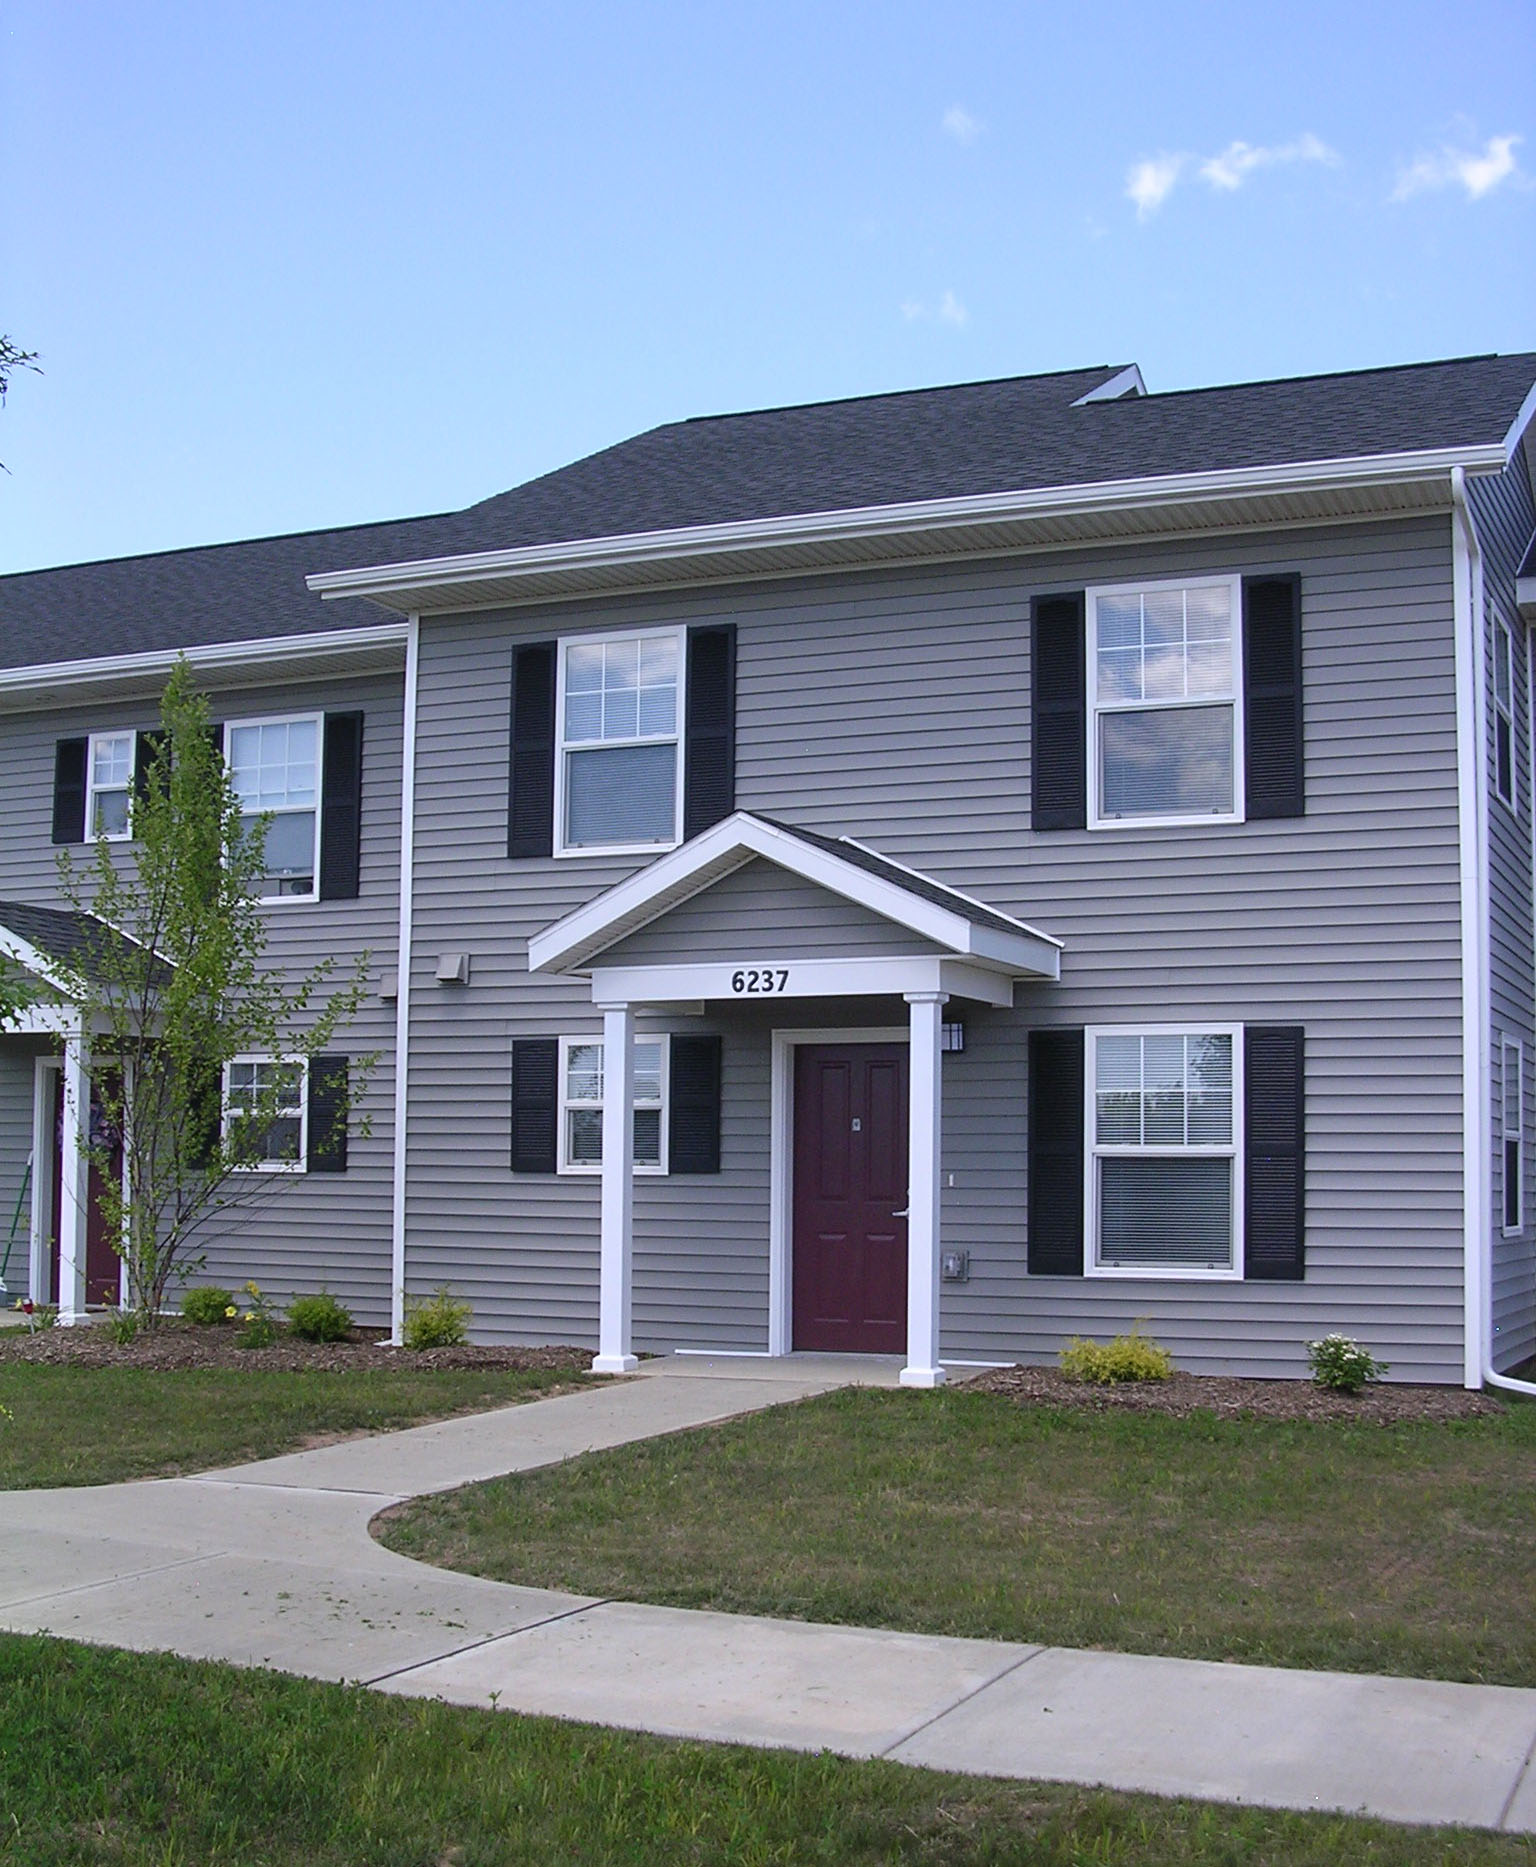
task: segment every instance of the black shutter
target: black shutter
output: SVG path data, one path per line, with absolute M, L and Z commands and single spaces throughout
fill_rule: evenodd
M 307 1170 L 312 1173 L 344 1173 L 347 1168 L 349 1093 L 349 1070 L 347 1057 L 330 1055 L 311 1058 L 308 1071 L 308 1107 Z
M 1304 1275 L 1304 1032 L 1302 1028 L 1249 1026 L 1245 1032 L 1244 1073 L 1245 1133 L 1245 1277 L 1255 1280 L 1301 1280 Z
M 86 738 L 59 740 L 56 745 L 52 826 L 52 842 L 56 845 L 83 843 L 86 839 L 85 813 L 87 765 L 89 742 Z
M 1085 597 L 1082 592 L 1035 598 L 1032 608 L 1031 686 L 1032 694 L 1032 828 L 1037 831 L 1083 828 L 1086 823 L 1086 753 Z
M 517 1173 L 546 1174 L 555 1173 L 558 1112 L 558 1038 L 515 1039 L 512 1046 L 511 1169 Z
M 136 801 L 143 799 L 147 794 L 156 759 L 167 742 L 164 731 L 153 730 L 136 733 L 133 783 L 134 797 Z M 168 774 L 161 770 L 162 790 Z
M 1301 629 L 1299 576 L 1245 578 L 1244 585 L 1245 816 L 1250 820 L 1298 817 L 1304 815 Z
M 204 1172 L 212 1168 L 221 1141 L 223 1109 L 223 1070 L 217 1066 L 200 1066 L 187 1079 L 188 1099 L 185 1164 L 195 1171 Z
M 1084 1032 L 1080 1029 L 1030 1031 L 1029 1037 L 1028 1146 L 1028 1269 L 1031 1275 L 1083 1275 L 1084 1262 Z
M 717 1174 L 721 1168 L 721 1067 L 722 1041 L 719 1035 L 675 1035 L 670 1040 L 669 1105 L 669 1172 L 676 1174 Z
M 688 635 L 684 793 L 684 839 L 690 839 L 731 814 L 735 806 L 735 682 L 736 630 L 734 625 L 690 628 Z
M 321 900 L 354 899 L 359 895 L 362 777 L 363 714 L 359 712 L 326 713 L 324 729 L 318 892 Z
M 554 844 L 554 795 L 556 643 L 548 642 L 520 646 L 513 653 L 512 674 L 508 826 L 508 855 L 514 857 L 552 856 Z

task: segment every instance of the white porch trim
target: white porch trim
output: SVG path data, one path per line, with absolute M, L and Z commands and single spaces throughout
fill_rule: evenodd
M 936 990 L 907 993 L 909 1008 L 909 1079 L 907 1361 L 898 1378 L 903 1386 L 930 1388 L 942 1385 L 946 1377 L 939 1360 L 940 1312 L 940 1175 L 942 1136 L 942 1077 L 941 1022 L 947 995 Z
M 592 969 L 591 977 L 594 1002 L 675 1006 L 719 999 L 733 1003 L 941 993 L 1008 1009 L 1013 1003 L 1013 976 L 960 960 L 931 955 L 821 959 L 775 959 L 769 954 L 754 953 L 749 963 L 711 962 Z M 748 988 L 746 978 L 768 975 L 769 988 Z
M 81 1141 L 89 1111 L 89 1051 L 86 1038 L 78 1032 L 65 1038 L 63 1061 L 64 1087 L 62 1133 L 59 1142 L 60 1199 L 57 1218 L 59 1245 L 58 1325 L 73 1326 L 86 1320 L 87 1231 L 89 1206 L 89 1158 Z
M 634 1011 L 630 1004 L 604 1004 L 603 1009 L 603 1087 L 600 1246 L 599 1351 L 592 1364 L 593 1373 L 625 1374 L 639 1366 L 632 1348 L 633 1197 L 633 1157 Z

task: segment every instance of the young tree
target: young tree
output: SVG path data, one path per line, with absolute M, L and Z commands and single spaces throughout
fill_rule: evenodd
M 10 1026 L 19 1014 L 34 1002 L 34 995 L 24 974 L 4 956 L 0 954 L 0 1032 Z
M 80 1005 L 93 1050 L 93 1111 L 83 1143 L 98 1168 L 105 1220 L 126 1264 L 128 1301 L 143 1326 L 153 1327 L 171 1288 L 201 1265 L 200 1234 L 217 1214 L 272 1190 L 282 1179 L 246 1171 L 295 1148 L 297 1127 L 280 1115 L 302 1069 L 324 1053 L 340 1027 L 353 1017 L 364 994 L 368 954 L 331 990 L 337 962 L 328 958 L 297 980 L 265 962 L 266 920 L 257 898 L 269 818 L 244 816 L 188 662 L 174 668 L 162 700 L 162 724 L 133 798 L 131 847 L 97 838 L 93 856 L 79 865 L 60 852 L 60 879 L 66 899 L 98 925 L 81 972 Z M 238 1115 L 225 1118 L 224 1068 L 238 1055 L 270 1057 L 275 1064 L 242 1085 Z M 344 1124 L 375 1060 L 362 1057 L 327 1098 L 330 1122 Z

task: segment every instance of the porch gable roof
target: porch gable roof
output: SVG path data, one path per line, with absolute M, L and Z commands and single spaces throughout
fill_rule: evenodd
M 77 998 L 85 981 L 99 981 L 103 975 L 99 956 L 105 944 L 134 945 L 130 937 L 101 919 L 83 911 L 53 908 L 0 900 L 0 953 L 65 998 Z
M 759 857 L 903 927 L 956 956 L 1013 977 L 1058 978 L 1062 942 L 847 837 L 835 838 L 740 810 L 530 938 L 529 969 L 535 972 L 587 972 L 591 961 L 623 939 Z

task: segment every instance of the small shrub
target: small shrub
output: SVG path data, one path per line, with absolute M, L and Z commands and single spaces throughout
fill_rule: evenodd
M 256 1349 L 271 1346 L 278 1336 L 278 1324 L 269 1298 L 264 1295 L 257 1284 L 252 1280 L 243 1285 L 249 1304 L 242 1314 L 243 1327 L 239 1339 L 241 1346 Z
M 1170 1352 L 1142 1333 L 1138 1325 L 1104 1345 L 1079 1337 L 1070 1338 L 1059 1354 L 1062 1371 L 1071 1379 L 1099 1384 L 1167 1380 L 1174 1370 Z
M 472 1312 L 470 1304 L 453 1300 L 445 1283 L 439 1286 L 431 1299 L 418 1300 L 408 1305 L 402 1332 L 404 1346 L 416 1351 L 461 1345 L 467 1341 L 467 1325 Z
M 204 1286 L 190 1289 L 184 1294 L 181 1306 L 183 1317 L 194 1324 L 209 1326 L 225 1323 L 235 1311 L 230 1291 L 216 1286 Z
M 1367 1383 L 1379 1380 L 1389 1369 L 1389 1365 L 1374 1358 L 1364 1346 L 1336 1332 L 1305 1345 L 1315 1381 L 1323 1387 L 1350 1394 L 1359 1393 Z
M 347 1308 L 329 1292 L 322 1290 L 319 1294 L 295 1298 L 289 1305 L 287 1315 L 292 1334 L 303 1340 L 318 1343 L 333 1343 L 346 1339 L 353 1327 L 353 1320 Z
M 137 1312 L 131 1308 L 113 1307 L 108 1312 L 104 1325 L 110 1340 L 117 1345 L 126 1346 L 135 1340 L 139 1332 L 140 1320 Z

